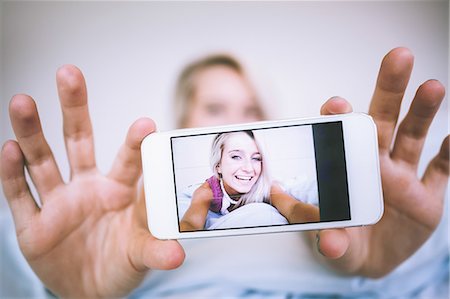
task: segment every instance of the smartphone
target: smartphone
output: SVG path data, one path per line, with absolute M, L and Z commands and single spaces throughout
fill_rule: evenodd
M 141 146 L 145 195 L 149 230 L 157 239 L 177 239 L 295 231 L 370 225 L 376 223 L 383 215 L 383 201 L 380 174 L 376 125 L 370 116 L 362 113 L 352 113 L 340 115 L 312 118 L 269 121 L 213 127 L 177 130 L 153 133 L 144 138 Z

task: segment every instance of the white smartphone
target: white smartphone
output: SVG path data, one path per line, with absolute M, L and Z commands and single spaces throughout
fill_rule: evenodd
M 143 141 L 141 146 L 145 195 L 149 230 L 158 239 L 176 239 L 294 231 L 369 225 L 376 223 L 383 215 L 383 201 L 380 175 L 376 126 L 370 116 L 359 112 L 341 115 L 312 118 L 271 121 L 215 127 L 176 130 L 149 134 Z

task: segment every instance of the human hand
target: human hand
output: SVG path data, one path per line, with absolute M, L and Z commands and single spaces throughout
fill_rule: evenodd
M 397 127 L 397 124 L 401 103 L 413 66 L 413 55 L 407 48 L 397 48 L 388 53 L 383 60 L 369 111 L 377 126 L 378 132 L 381 173 L 385 208 L 383 217 L 376 225 L 365 227 L 325 230 L 317 233 L 318 248 L 329 264 L 343 272 L 371 277 L 379 277 L 384 276 L 413 254 L 430 236 L 437 226 L 442 216 L 445 192 L 449 174 L 449 135 L 445 138 L 438 154 L 430 161 L 422 178 L 417 177 L 417 168 L 423 145 L 430 125 L 445 95 L 445 90 L 442 84 L 435 80 L 426 81 L 418 89 L 406 117 Z M 334 98 L 325 103 L 321 110 L 321 114 L 334 114 L 351 112 L 352 108 L 344 99 Z
M 108 175 L 102 175 L 96 167 L 92 129 L 88 111 L 86 85 L 82 74 L 75 66 L 66 65 L 57 71 L 57 86 L 63 114 L 64 138 L 71 171 L 70 182 L 64 183 L 50 148 L 44 138 L 35 102 L 28 95 L 17 95 L 12 98 L 9 109 L 12 126 L 18 141 L 7 141 L 3 146 L 1 154 L 1 181 L 14 219 L 19 245 L 28 262 L 47 288 L 59 296 L 88 298 L 103 297 L 117 297 L 127 294 L 139 284 L 149 268 L 170 269 L 178 267 L 184 259 L 184 251 L 176 241 L 160 241 L 151 236 L 146 225 L 145 207 L 143 199 L 143 189 L 138 193 L 138 182 L 141 175 L 140 144 L 144 137 L 155 130 L 154 123 L 149 119 L 141 118 L 132 125 Z M 42 208 L 36 205 L 25 179 L 24 167 L 26 167 L 42 202 Z

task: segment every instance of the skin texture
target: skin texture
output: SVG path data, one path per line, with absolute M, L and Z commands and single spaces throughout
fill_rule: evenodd
M 57 84 L 63 115 L 64 138 L 71 170 L 71 179 L 68 183 L 63 182 L 51 151 L 43 135 L 35 103 L 29 95 L 16 95 L 11 99 L 9 111 L 12 125 L 17 140 L 6 141 L 1 152 L 1 178 L 4 191 L 14 218 L 18 240 L 21 250 L 35 272 L 52 292 L 62 297 L 118 297 L 127 294 L 141 282 L 148 269 L 170 269 L 178 267 L 184 260 L 183 248 L 175 241 L 160 241 L 151 236 L 146 227 L 142 189 L 137 188 L 141 172 L 139 147 L 144 136 L 154 131 L 156 125 L 149 119 L 139 119 L 131 126 L 109 174 L 103 176 L 95 167 L 94 145 L 87 103 L 86 85 L 82 74 L 75 66 L 66 65 L 57 71 Z M 387 54 L 382 63 L 369 111 L 377 122 L 385 206 L 385 213 L 380 222 L 370 227 L 320 231 L 318 245 L 325 262 L 345 273 L 377 277 L 387 274 L 409 257 L 427 240 L 438 224 L 443 211 L 443 200 L 449 174 L 449 136 L 445 139 L 435 158 L 430 161 L 423 178 L 417 177 L 417 164 L 429 126 L 444 96 L 444 86 L 432 79 L 420 85 L 406 118 L 398 124 L 399 107 L 413 66 L 413 56 L 408 49 L 398 48 Z M 342 98 L 332 98 L 322 106 L 322 115 L 351 112 L 351 106 Z M 24 175 L 26 166 L 43 204 L 40 209 L 34 202 Z M 243 118 L 229 120 L 233 122 L 250 120 Z M 200 125 L 192 121 L 189 125 Z
M 180 227 L 181 231 L 190 231 L 203 230 L 205 226 L 207 215 L 211 202 L 213 195 L 212 191 L 207 182 L 204 182 L 200 187 L 196 189 L 193 195 L 190 207 L 187 210 L 183 218 L 180 222 Z
M 271 191 L 271 203 L 288 221 L 291 224 L 299 223 L 316 222 L 320 220 L 320 215 L 318 207 L 311 204 L 304 203 L 296 199 L 285 192 L 277 184 L 273 184 Z

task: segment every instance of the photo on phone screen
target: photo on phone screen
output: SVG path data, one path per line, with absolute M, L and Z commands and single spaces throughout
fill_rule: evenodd
M 172 157 L 179 231 L 183 232 L 276 226 L 303 223 L 351 220 L 349 201 L 344 139 L 341 121 L 323 123 L 302 125 L 295 125 L 207 134 L 171 137 Z

